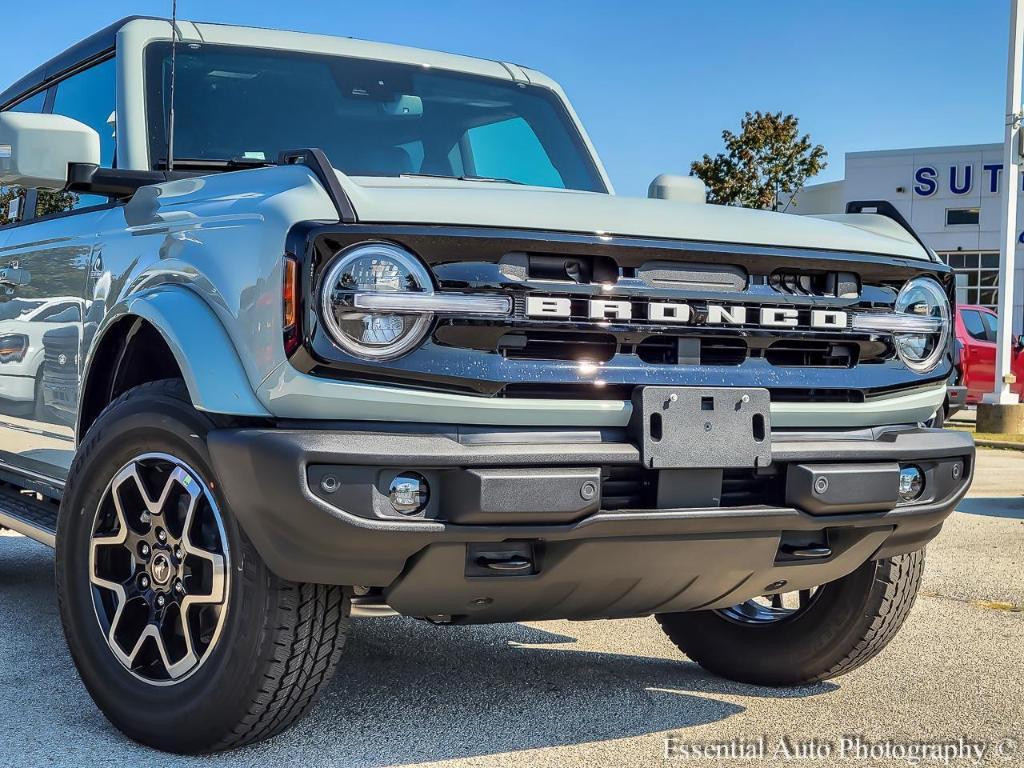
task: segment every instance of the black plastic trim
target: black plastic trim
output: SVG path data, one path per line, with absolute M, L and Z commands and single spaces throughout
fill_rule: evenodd
M 338 180 L 337 175 L 327 156 L 320 148 L 305 148 L 282 152 L 279 158 L 280 165 L 303 165 L 309 168 L 316 176 L 330 197 L 338 213 L 340 222 L 346 224 L 352 224 L 358 222 L 358 217 L 350 199 Z
M 367 519 L 317 497 L 308 486 L 307 467 L 314 465 L 444 470 L 505 467 L 544 468 L 639 464 L 637 446 L 627 442 L 544 443 L 531 441 L 525 433 L 520 443 L 461 441 L 458 426 L 406 432 L 257 429 L 229 429 L 212 431 L 207 438 L 213 463 L 223 493 L 246 531 L 272 569 L 284 578 L 302 581 L 385 586 L 393 582 L 416 553 L 435 543 L 501 542 L 507 540 L 581 541 L 612 538 L 631 539 L 667 536 L 698 536 L 724 533 L 751 536 L 768 531 L 894 527 L 878 551 L 911 551 L 932 537 L 966 491 L 973 469 L 974 446 L 970 434 L 908 427 L 839 433 L 793 434 L 773 441 L 773 463 L 794 462 L 928 461 L 949 458 L 964 461 L 960 486 L 945 498 L 883 512 L 857 512 L 819 517 L 792 507 L 747 507 L 600 511 L 567 524 L 462 525 L 436 520 Z
M 890 201 L 882 200 L 870 200 L 866 201 L 849 201 L 846 206 L 846 214 L 861 214 L 874 207 L 876 214 L 889 218 L 894 221 L 907 231 L 922 248 L 929 254 L 929 258 L 932 258 L 931 251 L 911 225 L 895 206 Z

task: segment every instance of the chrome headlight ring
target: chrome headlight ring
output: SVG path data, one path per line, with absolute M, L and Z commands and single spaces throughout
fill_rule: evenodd
M 360 358 L 381 361 L 394 359 L 415 348 L 428 333 L 433 313 L 425 312 L 409 315 L 367 311 L 356 305 L 359 296 L 398 294 L 433 295 L 433 286 L 430 274 L 418 259 L 398 246 L 382 242 L 371 242 L 353 246 L 340 253 L 326 274 L 321 287 L 321 314 L 334 342 L 346 352 Z
M 418 258 L 398 245 L 385 242 L 368 242 L 352 246 L 340 252 L 326 273 L 320 288 L 321 315 L 333 341 L 346 352 L 356 357 L 374 361 L 389 361 L 408 353 L 421 344 L 429 332 L 433 320 L 438 315 L 497 317 L 510 315 L 512 307 L 510 297 L 498 295 L 470 295 L 435 291 L 430 273 Z
M 895 306 L 896 315 L 906 317 L 905 328 L 895 327 L 892 332 L 899 357 L 912 371 L 926 374 L 938 365 L 946 351 L 951 333 L 951 307 L 947 296 L 941 285 L 932 278 L 920 277 L 908 281 L 899 292 Z

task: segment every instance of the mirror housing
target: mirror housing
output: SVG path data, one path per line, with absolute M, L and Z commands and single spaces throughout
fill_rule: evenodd
M 659 199 L 698 204 L 705 204 L 707 200 L 707 194 L 706 187 L 703 181 L 696 177 L 667 174 L 661 174 L 654 179 L 649 186 L 648 197 L 652 199 Z
M 0 184 L 51 190 L 62 190 L 68 185 L 68 166 L 73 163 L 100 164 L 100 145 L 98 132 L 81 123 L 62 115 L 6 112 L 0 114 Z
M 1014 346 L 1019 350 L 1024 350 L 1024 333 L 1015 337 L 1014 342 Z

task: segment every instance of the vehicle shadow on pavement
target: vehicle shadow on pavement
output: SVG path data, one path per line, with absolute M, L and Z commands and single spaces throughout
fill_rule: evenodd
M 1018 497 L 996 498 L 967 498 L 961 501 L 957 507 L 957 512 L 988 517 L 997 517 L 1011 519 L 1024 520 L 1024 496 Z
M 173 758 L 132 743 L 107 723 L 82 686 L 64 644 L 54 593 L 52 552 L 21 537 L 0 536 L 0 696 L 5 703 L 5 748 L 0 744 L 0 765 L 17 753 L 19 764 L 89 765 L 121 760 L 136 766 L 336 765 L 363 768 L 499 754 L 543 747 L 580 744 L 676 731 L 721 721 L 746 709 L 721 697 L 810 697 L 837 689 L 830 683 L 795 689 L 773 689 L 742 685 L 710 676 L 671 648 L 657 630 L 640 621 L 553 625 L 580 638 L 521 624 L 440 627 L 402 617 L 353 620 L 353 632 L 337 675 L 309 716 L 282 736 L 259 745 L 210 758 Z M 663 740 L 651 735 L 651 763 L 661 758 Z
M 717 698 L 719 694 L 773 697 L 808 697 L 837 688 L 831 684 L 784 690 L 741 685 L 710 676 L 690 661 L 574 649 L 575 639 L 521 624 L 440 628 L 414 620 L 395 618 L 357 621 L 337 676 L 308 722 L 298 727 L 294 739 L 309 738 L 302 731 L 335 730 L 330 742 L 324 744 L 338 764 L 370 767 L 485 755 L 638 736 L 714 723 L 744 711 L 745 707 Z M 652 739 L 652 761 L 660 756 L 661 739 Z M 613 635 L 617 623 L 603 623 Z

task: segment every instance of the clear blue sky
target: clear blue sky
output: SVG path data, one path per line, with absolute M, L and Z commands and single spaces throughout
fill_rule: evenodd
M 1001 139 L 1009 0 L 791 0 L 787 2 L 659 0 L 627 3 L 607 0 L 521 0 L 503 3 L 458 0 L 179 0 L 179 15 L 184 18 L 320 32 L 432 48 L 524 64 L 545 71 L 563 84 L 590 132 L 620 194 L 644 194 L 649 180 L 662 171 L 687 172 L 691 160 L 719 150 L 721 129 L 736 126 L 745 110 L 781 110 L 797 114 L 804 129 L 829 150 L 831 164 L 819 180 L 842 178 L 845 151 L 996 141 Z M 79 39 L 126 14 L 169 15 L 170 0 L 47 0 L 7 4 L 0 47 L 0 82 L 4 86 Z

